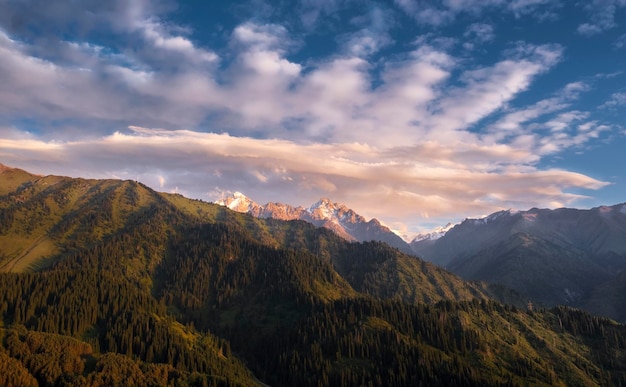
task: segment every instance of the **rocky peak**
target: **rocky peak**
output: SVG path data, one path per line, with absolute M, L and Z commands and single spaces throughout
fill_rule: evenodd
M 239 212 L 245 213 L 253 211 L 260 206 L 241 192 L 234 192 L 232 195 L 216 202 L 218 204 L 227 207 L 232 210 Z
M 268 203 L 264 205 L 259 205 L 241 193 L 237 192 L 230 197 L 216 202 L 235 211 L 247 213 L 253 216 L 261 218 L 269 218 L 285 220 L 303 220 L 320 227 L 324 227 L 332 230 L 340 236 L 349 241 L 365 241 L 376 240 L 383 241 L 408 253 L 413 253 L 407 243 L 385 226 L 375 219 L 368 221 L 362 216 L 342 204 L 336 203 L 327 198 L 322 198 L 308 208 L 296 207 L 280 203 Z
M 415 236 L 411 243 L 414 243 L 426 240 L 430 240 L 433 241 L 438 239 L 442 237 L 450 230 L 455 226 L 455 224 L 449 223 L 442 227 L 441 226 L 427 232 L 421 233 Z

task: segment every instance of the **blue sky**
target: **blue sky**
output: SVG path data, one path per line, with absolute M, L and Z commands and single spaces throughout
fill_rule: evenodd
M 10 0 L 0 3 L 0 162 L 37 173 L 140 180 L 156 189 L 211 201 L 238 190 L 260 203 L 274 201 L 307 206 L 323 196 L 345 204 L 367 217 L 375 217 L 403 235 L 509 208 L 553 207 L 587 207 L 624 202 L 626 147 L 626 0 L 522 0 L 368 1 L 364 0 L 234 1 L 76 1 Z

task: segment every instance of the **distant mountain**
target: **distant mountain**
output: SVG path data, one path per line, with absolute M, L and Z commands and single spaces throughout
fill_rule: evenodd
M 417 234 L 411 241 L 412 244 L 417 244 L 424 241 L 434 241 L 442 237 L 451 229 L 456 225 L 449 223 L 447 225 L 442 227 L 438 227 L 431 231 Z
M 581 307 L 590 312 L 599 315 L 606 316 L 610 316 L 619 321 L 626 322 L 626 270 L 621 270 L 617 275 L 594 289 L 589 297 L 588 297 L 581 303 Z
M 215 203 L 227 207 L 232 210 L 243 213 L 247 213 L 259 218 L 270 218 L 284 220 L 303 220 L 313 224 L 318 227 L 324 227 L 333 231 L 338 235 L 349 241 L 379 241 L 384 242 L 408 254 L 413 254 L 411 247 L 400 237 L 376 219 L 367 220 L 362 216 L 342 204 L 335 203 L 324 197 L 309 207 L 297 207 L 280 203 L 268 203 L 261 206 L 240 192 L 236 192 L 230 196 Z
M 481 219 L 467 219 L 434 241 L 426 239 L 412 242 L 411 246 L 418 255 L 458 274 L 464 278 L 504 284 L 548 305 L 561 304 L 583 306 L 595 311 L 605 310 L 613 318 L 623 318 L 623 314 L 612 313 L 613 307 L 599 305 L 610 301 L 598 296 L 604 292 L 610 292 L 617 286 L 609 286 L 626 267 L 626 203 L 612 206 L 603 206 L 587 210 L 569 209 L 565 208 L 553 210 L 533 208 L 527 211 L 501 211 Z

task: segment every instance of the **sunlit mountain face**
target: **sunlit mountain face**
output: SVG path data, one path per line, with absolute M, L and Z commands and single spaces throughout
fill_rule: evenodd
M 320 227 L 324 227 L 331 230 L 341 237 L 349 241 L 358 241 L 363 242 L 372 241 L 382 241 L 408 254 L 414 254 L 409 244 L 387 227 L 383 225 L 376 219 L 367 220 L 362 216 L 342 204 L 336 203 L 327 198 L 323 198 L 308 207 L 295 207 L 285 204 L 271 202 L 261 206 L 240 192 L 235 192 L 230 196 L 215 202 L 237 212 L 247 213 L 257 217 L 285 220 L 303 220 Z

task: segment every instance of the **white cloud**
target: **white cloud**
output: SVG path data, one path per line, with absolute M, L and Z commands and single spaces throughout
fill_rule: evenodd
M 546 12 L 538 12 L 543 8 L 558 4 L 558 0 L 451 0 L 436 1 L 408 0 L 394 0 L 398 7 L 421 23 L 436 26 L 444 25 L 454 21 L 459 14 L 467 14 L 475 17 L 479 16 L 485 11 L 489 9 L 495 9 L 511 13 L 517 17 L 528 15 L 534 15 L 540 19 L 546 18 Z
M 609 109 L 614 109 L 619 107 L 626 106 L 626 92 L 618 92 L 612 94 L 609 100 L 608 100 L 600 106 L 600 108 Z
M 385 10 L 379 7 L 373 7 L 363 16 L 352 19 L 353 24 L 357 25 L 362 28 L 356 32 L 345 34 L 340 37 L 340 41 L 343 40 L 344 50 L 349 55 L 360 57 L 365 57 L 375 53 L 394 42 L 389 33 L 389 30 L 394 22 L 391 12 Z
M 253 193 L 258 201 L 282 200 L 295 205 L 306 204 L 331 193 L 334 200 L 344 202 L 369 217 L 377 217 L 390 223 L 414 218 L 413 228 L 422 220 L 426 209 L 430 218 L 447 218 L 461 214 L 474 215 L 511 207 L 522 208 L 534 205 L 548 205 L 555 202 L 567 204 L 581 197 L 567 192 L 571 188 L 597 189 L 607 184 L 580 174 L 559 170 L 539 170 L 526 163 L 533 158 L 532 154 L 503 145 L 479 146 L 473 144 L 428 142 L 407 147 L 380 148 L 358 143 L 321 144 L 314 143 L 306 145 L 284 140 L 265 140 L 189 131 L 158 130 L 134 127 L 130 132 L 113 134 L 100 139 L 60 142 L 31 141 L 0 139 L 0 153 L 7 164 L 16 164 L 37 172 L 99 177 L 117 176 L 145 181 L 158 189 L 169 191 L 177 187 L 182 194 L 209 199 L 205 193 L 219 187 Z M 93 170 L 106 171 L 94 174 Z
M 508 9 L 513 12 L 517 16 L 518 16 L 532 12 L 540 6 L 545 5 L 550 5 L 558 2 L 554 0 L 513 0 L 508 3 Z
M 341 7 L 341 5 L 346 3 L 346 1 L 338 0 L 300 0 L 298 6 L 298 14 L 303 25 L 308 29 L 312 29 L 325 17 L 332 17 L 335 12 Z
M 278 49 L 282 51 L 287 46 L 291 44 L 291 40 L 286 29 L 282 26 L 274 24 L 263 24 L 261 25 L 249 22 L 240 25 L 235 28 L 232 35 L 235 40 L 241 43 L 252 46 L 261 50 L 271 50 Z
M 552 115 L 560 112 L 561 117 L 573 117 L 577 114 L 582 115 L 583 113 L 571 110 L 565 113 L 567 109 L 571 108 L 572 103 L 579 98 L 580 94 L 590 89 L 588 84 L 581 82 L 572 82 L 556 92 L 552 97 L 541 100 L 527 107 L 515 109 L 510 107 L 501 118 L 487 128 L 487 134 L 484 138 L 499 143 L 504 141 L 521 146 L 526 149 L 532 149 L 545 133 L 537 133 L 548 127 L 555 127 L 559 126 L 563 128 L 567 126 L 561 119 L 556 119 Z M 588 113 L 584 113 L 585 118 Z
M 510 58 L 499 62 L 492 66 L 466 71 L 461 74 L 460 79 L 464 82 L 463 86 L 451 89 L 437 104 L 437 114 L 434 115 L 429 123 L 430 128 L 442 137 L 448 136 L 450 132 L 465 129 L 502 108 L 519 93 L 527 89 L 534 78 L 538 75 L 546 71 L 559 60 L 562 49 L 558 46 L 532 46 L 524 45 L 511 52 Z
M 626 0 L 593 0 L 585 3 L 584 7 L 590 15 L 590 22 L 583 23 L 579 25 L 577 30 L 580 34 L 589 36 L 597 34 L 616 27 L 618 25 L 615 20 L 615 15 L 619 9 L 626 6 Z
M 384 146 L 449 135 L 451 131 L 464 130 L 503 107 L 520 92 L 527 89 L 534 77 L 550 68 L 560 58 L 560 47 L 521 45 L 507 54 L 508 58 L 493 65 L 462 72 L 459 78 L 451 80 L 450 73 L 458 64 L 458 60 L 446 52 L 446 48 L 437 48 L 421 43 L 409 54 L 388 59 L 377 65 L 381 69 L 374 89 L 376 67 L 366 59 L 349 55 L 337 56 L 315 62 L 298 63 L 288 59 L 287 54 L 299 44 L 291 39 L 285 27 L 273 24 L 256 24 L 248 22 L 237 26 L 232 33 L 231 49 L 236 54 L 230 64 L 220 69 L 181 68 L 174 71 L 161 71 L 144 64 L 142 68 L 115 57 L 113 61 L 98 48 L 83 49 L 93 53 L 89 72 L 73 66 L 62 66 L 28 55 L 15 41 L 7 40 L 0 48 L 7 52 L 1 64 L 10 81 L 0 91 L 5 90 L 3 107 L 8 115 L 28 111 L 31 116 L 43 118 L 70 116 L 84 120 L 96 118 L 103 121 L 126 122 L 146 126 L 195 127 L 210 115 L 213 131 L 227 130 L 238 135 L 254 134 L 263 137 L 280 137 L 304 141 L 355 141 L 376 142 Z M 373 11 L 368 21 L 386 29 L 381 15 Z M 192 44 L 181 39 L 180 49 L 196 50 Z M 461 80 L 463 86 L 445 89 L 446 83 Z M 140 17 L 132 27 L 145 26 Z M 475 30 L 487 31 L 483 26 Z M 33 108 L 33 101 L 41 102 Z
M 141 32 L 146 40 L 156 49 L 170 51 L 176 54 L 182 54 L 185 61 L 194 61 L 202 64 L 203 63 L 213 64 L 219 60 L 218 55 L 211 51 L 198 48 L 188 39 L 182 36 L 173 36 L 168 33 L 167 29 L 162 23 L 157 20 L 147 19 L 136 22 L 136 29 Z
M 485 43 L 491 41 L 495 38 L 494 28 L 490 24 L 480 23 L 474 23 L 469 26 L 464 33 L 464 37 L 474 40 L 479 43 Z

